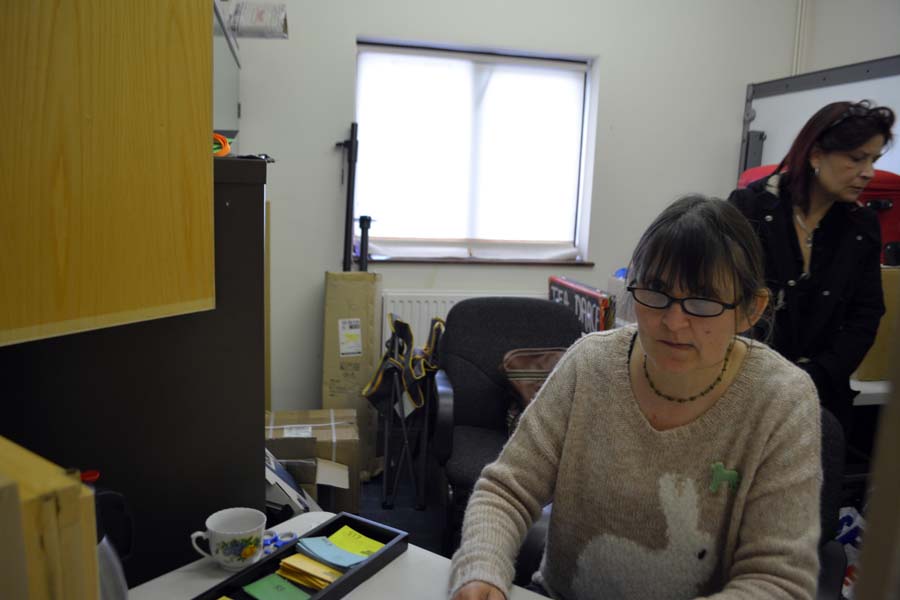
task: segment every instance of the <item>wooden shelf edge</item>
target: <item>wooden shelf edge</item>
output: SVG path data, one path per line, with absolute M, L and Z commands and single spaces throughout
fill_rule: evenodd
M 210 297 L 197 300 L 153 307 L 144 307 L 140 309 L 56 322 L 8 330 L 0 331 L 0 347 L 43 339 L 115 326 L 215 309 L 215 297 Z

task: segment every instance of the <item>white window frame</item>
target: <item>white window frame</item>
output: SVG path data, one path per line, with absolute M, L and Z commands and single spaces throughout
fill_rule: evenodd
M 594 146 L 597 116 L 596 72 L 596 61 L 587 57 L 557 55 L 553 56 L 503 52 L 491 50 L 412 45 L 360 38 L 357 44 L 357 54 L 366 50 L 418 56 L 463 57 L 472 61 L 493 64 L 526 64 L 530 66 L 549 66 L 585 73 L 581 121 L 580 153 L 578 173 L 575 224 L 572 240 L 560 243 L 531 241 L 453 240 L 425 240 L 370 237 L 369 250 L 373 260 L 414 260 L 493 261 L 560 262 L 582 263 L 587 261 L 594 158 Z

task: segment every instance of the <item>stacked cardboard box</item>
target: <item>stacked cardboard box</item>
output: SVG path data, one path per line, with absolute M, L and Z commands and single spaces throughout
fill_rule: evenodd
M 266 413 L 266 445 L 276 458 L 282 461 L 301 486 L 317 499 L 325 510 L 358 513 L 360 500 L 360 442 L 355 409 L 323 409 L 319 410 L 271 411 Z M 327 502 L 309 486 L 316 482 L 333 487 L 333 501 Z M 347 485 L 340 484 L 334 476 L 335 468 L 329 463 L 337 463 L 347 468 Z M 308 459 L 321 459 L 316 462 Z
M 366 481 L 377 469 L 375 451 L 377 431 L 377 413 L 360 392 L 374 374 L 381 359 L 381 274 L 365 272 L 328 272 L 326 278 L 323 353 L 322 407 L 326 409 L 355 409 L 359 434 L 359 475 Z

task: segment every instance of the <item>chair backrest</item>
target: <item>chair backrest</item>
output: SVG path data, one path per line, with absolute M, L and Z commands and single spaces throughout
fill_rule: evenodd
M 820 501 L 821 537 L 822 542 L 835 538 L 839 527 L 839 511 L 841 503 L 845 456 L 845 439 L 842 426 L 835 416 L 823 407 L 821 411 L 822 445 L 821 453 L 823 474 L 823 483 Z
M 499 370 L 504 354 L 512 349 L 531 347 L 568 347 L 582 335 L 581 324 L 569 308 L 548 300 L 516 297 L 483 297 L 460 301 L 451 308 L 446 319 L 446 329 L 440 343 L 440 366 L 446 372 L 454 390 L 454 424 L 485 427 L 501 430 L 506 430 L 506 412 L 511 395 L 505 375 Z

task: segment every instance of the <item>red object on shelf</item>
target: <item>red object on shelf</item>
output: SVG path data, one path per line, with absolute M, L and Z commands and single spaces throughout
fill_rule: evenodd
M 100 476 L 100 472 L 97 470 L 88 470 L 81 472 L 80 478 L 83 483 L 94 483 L 98 480 Z
M 882 263 L 884 263 L 884 256 L 883 251 L 884 245 L 890 242 L 900 242 L 900 175 L 888 171 L 876 170 L 873 178 L 860 195 L 858 203 L 864 206 L 868 206 L 876 211 L 880 223 L 882 242 Z M 768 176 L 773 173 L 777 165 L 765 165 L 747 169 L 739 176 L 738 188 L 744 188 L 750 183 Z

